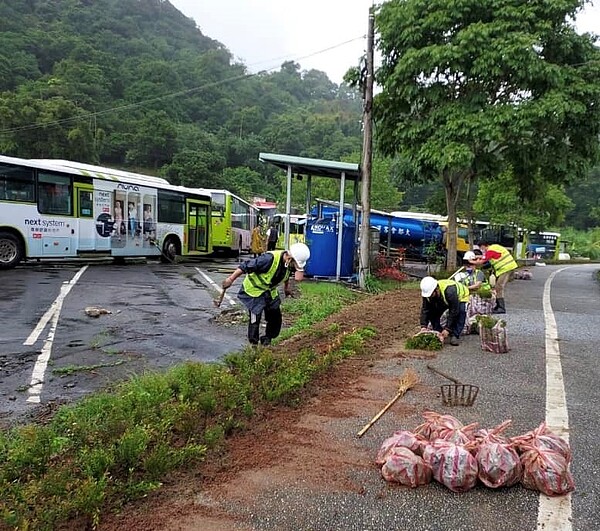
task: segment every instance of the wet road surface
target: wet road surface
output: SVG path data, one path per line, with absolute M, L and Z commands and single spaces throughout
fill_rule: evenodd
M 218 284 L 238 263 L 234 260 L 207 259 L 176 264 L 166 264 L 138 262 L 123 265 L 74 263 L 27 265 L 8 271 L 0 271 L 0 314 L 2 321 L 0 332 L 0 425 L 8 425 L 23 419 L 39 417 L 56 405 L 69 402 L 135 374 L 150 370 L 163 369 L 187 360 L 211 362 L 245 345 L 245 325 L 225 326 L 214 320 L 225 307 L 234 308 L 227 298 L 219 310 L 212 304 L 218 294 L 208 279 Z M 85 313 L 89 306 L 111 311 L 94 318 Z M 228 293 L 234 301 L 237 288 Z

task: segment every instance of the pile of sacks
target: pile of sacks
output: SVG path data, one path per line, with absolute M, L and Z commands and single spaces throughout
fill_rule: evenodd
M 539 491 L 549 496 L 559 496 L 574 491 L 574 481 L 570 469 L 572 454 L 569 444 L 562 438 L 552 433 L 543 422 L 538 428 L 520 436 L 508 438 L 502 433 L 512 424 L 509 419 L 493 429 L 478 429 L 478 422 L 464 426 L 456 417 L 426 411 L 423 415 L 425 422 L 412 431 L 398 431 L 383 442 L 375 459 L 385 480 L 412 487 L 429 484 L 433 478 L 456 493 L 465 492 L 473 488 L 479 481 L 489 488 L 510 487 L 520 482 L 525 488 Z
M 511 279 L 515 280 L 532 280 L 532 274 L 530 270 L 526 269 L 517 269 L 513 271 Z

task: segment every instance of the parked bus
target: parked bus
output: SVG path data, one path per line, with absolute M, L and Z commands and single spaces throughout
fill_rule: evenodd
M 559 255 L 564 253 L 564 246 L 561 245 L 560 238 L 560 233 L 556 232 L 536 232 L 532 231 L 527 235 L 526 250 L 526 258 L 542 259 L 555 260 L 559 260 Z
M 0 155 L 0 269 L 15 267 L 22 260 L 32 259 L 77 257 L 83 255 L 111 256 L 116 258 L 133 257 L 159 257 L 164 261 L 171 261 L 178 255 L 199 256 L 211 253 L 210 224 L 211 199 L 209 194 L 170 184 L 164 179 L 96 166 L 61 160 L 28 160 Z
M 200 189 L 206 193 L 210 193 L 212 202 L 211 231 L 212 236 L 211 241 L 214 252 L 223 252 L 228 255 L 237 256 L 241 252 L 250 250 L 252 229 L 258 225 L 260 210 L 256 207 L 227 190 L 213 189 Z
M 305 243 L 306 215 L 302 215 L 290 214 L 290 245 L 298 242 Z M 278 231 L 278 238 L 276 247 L 279 249 L 285 249 L 285 223 L 287 214 L 275 214 L 272 219 L 272 223 Z

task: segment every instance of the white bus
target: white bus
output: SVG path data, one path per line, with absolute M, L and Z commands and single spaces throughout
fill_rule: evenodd
M 32 160 L 0 156 L 0 269 L 15 267 L 22 259 L 65 258 L 81 256 L 144 257 L 158 257 L 167 262 L 179 255 L 201 256 L 211 253 L 210 226 L 211 196 L 196 190 L 171 185 L 164 179 L 118 170 L 63 160 Z
M 198 189 L 206 193 L 210 193 L 212 204 L 211 243 L 214 251 L 236 256 L 241 252 L 250 250 L 251 234 L 254 228 L 258 225 L 260 210 L 246 201 L 227 190 L 219 189 Z

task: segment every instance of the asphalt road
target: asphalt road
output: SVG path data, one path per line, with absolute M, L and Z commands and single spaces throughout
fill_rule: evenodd
M 225 326 L 214 321 L 224 308 L 234 308 L 230 301 L 235 299 L 236 288 L 231 290 L 231 297 L 224 300 L 220 310 L 212 304 L 218 293 L 206 277 L 218 284 L 237 265 L 235 260 L 206 260 L 176 264 L 166 264 L 137 262 L 120 265 L 80 262 L 28 265 L 12 270 L 0 271 L 0 313 L 2 320 L 0 331 L 0 424 L 4 425 L 44 415 L 57 405 L 77 399 L 91 392 L 143 371 L 164 368 L 188 360 L 212 362 L 245 344 L 245 326 Z M 92 306 L 112 312 L 95 318 L 86 314 L 85 309 Z M 55 319 L 57 306 L 60 311 Z
M 519 487 L 495 491 L 481 487 L 459 496 L 438 485 L 414 489 L 383 489 L 380 477 L 370 471 L 356 471 L 358 481 L 365 486 L 362 493 L 315 493 L 295 484 L 258 499 L 246 522 L 258 530 L 385 530 L 389 529 L 502 531 L 507 530 L 584 531 L 600 529 L 600 454 L 597 436 L 600 423 L 600 368 L 597 346 L 600 340 L 600 286 L 594 278 L 598 265 L 532 267 L 533 279 L 510 282 L 507 291 L 507 327 L 511 351 L 505 355 L 482 352 L 477 337 L 466 337 L 458 348 L 446 347 L 435 363 L 438 368 L 482 389 L 473 408 L 437 409 L 457 415 L 465 423 L 477 420 L 489 428 L 509 418 L 513 420 L 510 436 L 533 429 L 555 411 L 555 392 L 547 393 L 548 349 L 547 324 L 552 316 L 556 322 L 564 389 L 569 436 L 574 456 L 572 467 L 577 489 L 571 496 L 558 499 L 544 509 L 556 519 L 551 525 L 540 523 L 543 496 Z M 156 264 L 98 265 L 86 268 L 64 299 L 53 339 L 51 318 L 33 345 L 23 345 L 60 294 L 81 269 L 82 264 L 29 266 L 1 273 L 0 316 L 0 423 L 33 414 L 49 404 L 70 401 L 142 370 L 166 367 L 185 360 L 212 361 L 244 344 L 244 326 L 229 328 L 211 321 L 220 312 L 211 305 L 216 295 L 197 267 L 219 283 L 236 262 L 207 261 L 169 266 Z M 420 419 L 408 418 L 404 426 L 393 425 L 391 416 L 384 416 L 361 441 L 373 456 L 382 440 L 397 429 L 413 429 Z M 52 349 L 37 403 L 32 401 L 32 373 L 51 338 Z M 431 386 L 441 384 L 439 376 L 427 372 L 425 360 L 408 360 Z M 356 424 L 342 419 L 329 428 L 355 438 Z M 83 310 L 91 305 L 105 308 L 113 313 L 96 318 L 88 317 Z M 393 361 L 384 369 L 387 375 L 403 372 L 405 366 Z M 80 368 L 70 374 L 59 373 L 70 366 Z M 544 303 L 545 289 L 551 308 Z
M 594 277 L 599 265 L 563 266 L 532 267 L 533 279 L 512 281 L 507 288 L 507 330 L 511 350 L 504 355 L 481 351 L 478 335 L 465 337 L 459 347 L 446 346 L 434 362 L 438 368 L 466 383 L 478 385 L 481 391 L 473 407 L 453 408 L 435 407 L 436 412 L 454 414 L 466 424 L 477 420 L 484 427 L 493 427 L 510 418 L 513 423 L 507 435 L 514 436 L 535 428 L 550 415 L 556 415 L 558 392 L 547 393 L 546 374 L 554 365 L 547 357 L 546 322 L 554 315 L 559 339 L 549 343 L 559 346 L 568 424 L 565 434 L 569 436 L 574 457 L 572 467 L 577 489 L 569 496 L 549 498 L 520 486 L 495 490 L 479 486 L 467 493 L 456 494 L 436 483 L 415 489 L 389 487 L 372 468 L 354 470 L 352 480 L 363 488 L 358 492 L 324 490 L 299 482 L 271 490 L 257 497 L 251 507 L 225 506 L 233 514 L 240 514 L 244 524 L 239 528 L 260 531 L 332 530 L 359 531 L 412 530 L 417 531 L 588 531 L 600 529 L 600 486 L 598 482 L 600 455 L 597 439 L 600 422 L 599 402 L 600 398 L 598 344 L 600 340 L 600 287 Z M 418 415 L 403 418 L 401 426 L 391 413 L 382 417 L 360 441 L 369 455 L 375 456 L 382 441 L 397 430 L 415 428 L 422 420 Z M 394 359 L 375 366 L 387 378 L 400 375 L 408 365 L 414 367 L 427 385 L 436 386 L 447 382 L 426 369 L 427 360 L 407 360 L 401 364 Z M 338 418 L 326 425 L 337 440 L 356 441 L 357 419 Z M 544 302 L 544 289 L 548 292 L 551 309 Z M 412 402 L 415 396 L 408 393 L 402 400 Z M 372 416 L 365 412 L 364 423 Z

